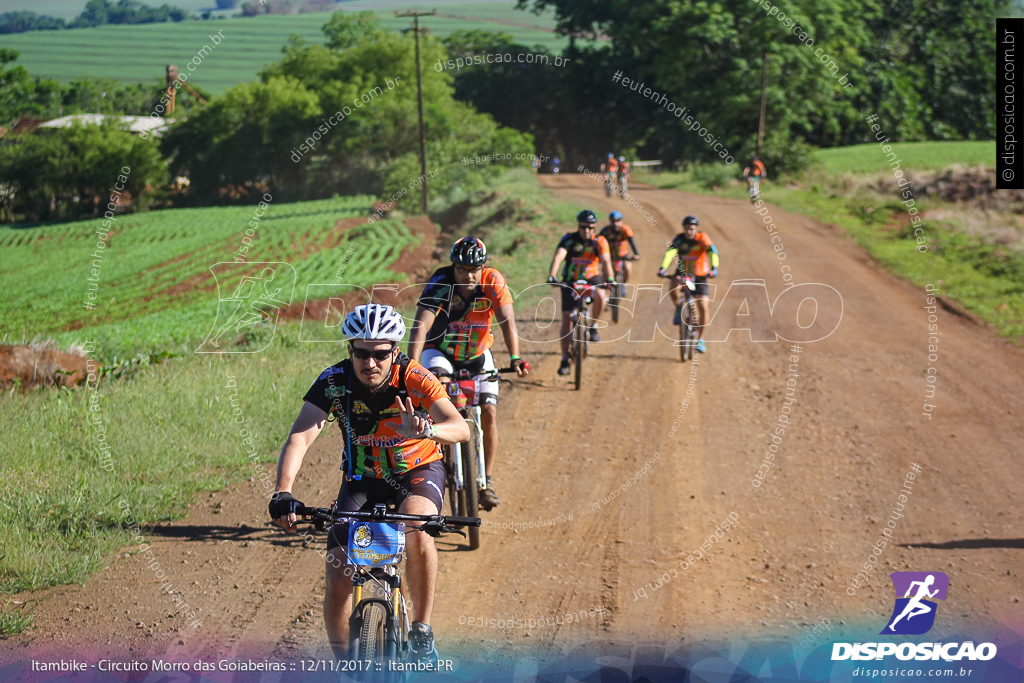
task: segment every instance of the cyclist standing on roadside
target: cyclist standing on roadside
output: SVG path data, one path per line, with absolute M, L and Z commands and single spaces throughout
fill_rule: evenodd
M 456 242 L 449 253 L 452 265 L 436 270 L 419 299 L 416 320 L 409 344 L 409 356 L 422 364 L 436 374 L 452 375 L 456 370 L 467 369 L 472 376 L 492 374 L 496 368 L 490 349 L 495 341 L 491 329 L 493 321 L 497 320 L 511 357 L 511 366 L 521 378 L 529 373 L 529 367 L 519 356 L 519 341 L 511 295 L 503 277 L 495 268 L 486 266 L 487 252 L 484 243 L 475 237 L 465 237 Z M 499 381 L 483 381 L 479 390 L 487 485 L 480 494 L 480 506 L 488 512 L 500 503 L 492 486 L 491 476 L 498 445 L 497 408 Z
M 670 244 L 663 258 L 658 276 L 665 276 L 674 258 L 678 257 L 678 265 L 676 273 L 671 281 L 670 295 L 675 306 L 673 324 L 678 326 L 681 322 L 680 299 L 683 274 L 688 275 L 694 278 L 694 297 L 699 318 L 697 351 L 701 353 L 707 352 L 701 336 L 709 319 L 709 307 L 707 277 L 716 277 L 719 263 L 719 256 L 716 248 L 707 234 L 696 230 L 700 223 L 694 215 L 687 215 L 682 222 L 683 232 L 677 235 Z
M 758 156 L 754 155 L 750 163 L 743 170 L 743 176 L 748 184 L 748 194 L 755 179 L 758 183 L 766 177 L 765 165 L 760 161 Z
M 604 237 L 608 243 L 613 264 L 621 261 L 623 265 L 623 274 L 622 283 L 628 282 L 631 275 L 631 261 L 624 259 L 628 254 L 628 247 L 631 247 L 636 258 L 639 259 L 639 254 L 636 246 L 632 229 L 627 225 L 623 223 L 623 214 L 618 211 L 614 211 L 609 214 L 610 224 L 602 228 L 598 236 Z
M 297 528 L 295 510 L 303 505 L 290 494 L 306 452 L 328 421 L 335 417 L 345 437 L 343 467 L 345 475 L 334 509 L 338 511 L 367 511 L 394 498 L 403 514 L 436 515 L 441 511 L 446 478 L 439 443 L 450 444 L 469 439 L 470 428 L 449 399 L 442 384 L 422 366 L 399 352 L 399 343 L 405 335 L 405 323 L 393 307 L 375 304 L 357 306 L 342 322 L 343 337 L 349 342 L 350 357 L 322 371 L 304 397 L 305 401 L 282 450 L 278 464 L 276 489 L 268 508 L 274 523 L 291 533 Z M 438 660 L 430 622 L 438 564 L 437 552 L 431 537 L 424 533 L 408 533 L 406 583 L 413 605 L 410 641 L 415 659 L 422 661 Z M 347 544 L 348 524 L 332 526 L 328 537 L 324 615 L 328 637 L 336 659 L 353 659 L 348 651 L 352 572 L 343 560 Z
M 566 375 L 570 372 L 569 348 L 572 311 L 577 304 L 577 296 L 573 288 L 575 282 L 582 279 L 593 285 L 601 284 L 606 277 L 609 283 L 614 283 L 614 271 L 611 263 L 608 242 L 604 237 L 596 236 L 597 215 L 593 211 L 583 210 L 577 216 L 578 230 L 574 233 L 567 233 L 561 239 L 557 247 L 549 271 L 548 284 L 560 284 L 562 311 L 561 338 L 562 359 L 558 371 L 558 375 Z M 597 320 L 603 311 L 605 296 L 604 290 L 596 287 L 593 291 L 593 321 Z M 599 342 L 600 338 L 595 325 L 589 330 L 590 341 Z M 561 282 L 555 276 L 562 263 L 566 262 Z

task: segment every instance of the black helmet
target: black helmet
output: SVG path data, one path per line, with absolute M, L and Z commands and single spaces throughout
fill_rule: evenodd
M 466 237 L 457 241 L 453 246 L 450 253 L 450 259 L 452 263 L 465 266 L 481 266 L 487 261 L 487 251 L 483 242 L 479 239 L 475 237 Z
M 699 221 L 697 217 L 692 215 L 687 215 L 682 221 L 682 227 L 689 225 L 699 226 Z
M 589 224 L 596 225 L 598 221 L 597 215 L 592 210 L 583 210 L 577 214 L 577 224 Z

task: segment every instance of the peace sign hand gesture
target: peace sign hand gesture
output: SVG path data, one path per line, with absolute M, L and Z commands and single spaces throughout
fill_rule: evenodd
M 411 398 L 407 398 L 404 404 L 401 397 L 396 397 L 396 406 L 401 416 L 401 423 L 396 430 L 398 434 L 408 439 L 430 438 L 433 431 L 431 424 L 425 419 L 415 415 L 412 400 Z

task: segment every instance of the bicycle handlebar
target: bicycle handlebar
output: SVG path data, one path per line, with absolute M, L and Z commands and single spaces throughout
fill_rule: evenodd
M 482 520 L 476 517 L 447 516 L 443 515 L 416 515 L 412 514 L 372 511 L 334 511 L 329 508 L 323 508 L 302 506 L 296 509 L 295 514 L 299 516 L 310 517 L 314 520 L 328 522 L 337 522 L 350 519 L 381 522 L 396 522 L 415 521 L 424 522 L 424 526 L 429 526 L 441 530 L 447 527 L 481 526 Z

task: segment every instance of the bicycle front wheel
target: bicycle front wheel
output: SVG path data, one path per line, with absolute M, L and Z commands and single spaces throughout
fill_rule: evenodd
M 359 634 L 358 653 L 359 659 L 364 661 L 368 660 L 377 663 L 384 661 L 384 635 L 385 613 L 384 607 L 378 603 L 371 603 L 364 606 L 362 612 L 362 623 Z
M 575 390 L 580 390 L 582 378 L 582 367 L 585 354 L 585 336 L 588 332 L 585 317 L 581 316 L 574 330 L 575 379 Z
M 466 420 L 471 432 L 469 440 L 461 445 L 461 453 L 464 479 L 461 497 L 464 502 L 464 507 L 461 514 L 468 517 L 479 517 L 479 474 L 476 431 L 480 428 L 473 420 Z M 471 526 L 466 528 L 470 550 L 477 550 L 480 546 L 480 528 Z

